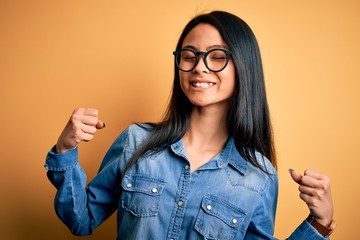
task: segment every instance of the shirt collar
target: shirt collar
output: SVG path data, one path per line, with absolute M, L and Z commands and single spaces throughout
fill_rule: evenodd
M 219 168 L 225 167 L 228 164 L 230 164 L 237 170 L 241 173 L 245 175 L 247 170 L 247 161 L 241 156 L 236 147 L 233 137 L 229 137 L 228 141 L 224 149 L 215 158 L 218 163 Z
M 233 137 L 229 137 L 229 138 L 223 150 L 209 162 L 201 167 L 199 170 L 204 169 L 211 169 L 222 168 L 226 167 L 230 163 L 236 170 L 245 175 L 247 170 L 247 161 L 241 156 L 236 147 L 235 144 Z M 188 160 L 185 149 L 181 138 L 180 140 L 171 145 L 171 150 L 176 154 Z

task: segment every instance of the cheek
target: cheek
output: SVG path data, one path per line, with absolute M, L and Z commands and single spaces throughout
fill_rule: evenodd
M 234 69 L 230 68 L 223 72 L 221 76 L 219 76 L 222 81 L 222 82 L 224 86 L 227 90 L 228 91 L 233 93 L 235 90 L 236 75 Z
M 187 77 L 187 73 L 180 71 L 179 76 L 179 80 L 181 88 L 183 91 L 187 88 L 188 81 L 186 81 Z
M 235 68 L 233 64 L 231 64 L 229 65 L 228 74 L 228 78 L 229 86 L 232 90 L 233 93 L 235 91 L 236 79 L 236 73 Z
M 229 96 L 232 96 L 234 94 L 235 90 L 235 79 L 233 78 L 229 79 L 228 78 L 228 82 L 226 86 L 226 90 L 225 90 Z

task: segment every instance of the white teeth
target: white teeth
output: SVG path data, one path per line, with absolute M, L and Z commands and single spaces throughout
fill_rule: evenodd
M 202 82 L 195 82 L 191 84 L 195 87 L 207 88 L 210 87 L 214 85 L 214 83 Z

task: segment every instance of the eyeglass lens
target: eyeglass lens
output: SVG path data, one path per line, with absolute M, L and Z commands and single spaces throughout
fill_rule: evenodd
M 203 55 L 204 57 L 204 62 L 207 68 L 212 71 L 217 72 L 223 70 L 226 66 L 228 61 L 228 57 L 227 53 L 223 50 L 222 49 L 218 49 L 212 50 L 206 53 L 200 52 L 197 53 L 191 50 L 188 49 L 184 49 L 179 52 L 179 54 L 177 58 L 177 66 L 183 71 L 190 71 L 195 68 L 199 60 L 199 56 L 197 55 Z

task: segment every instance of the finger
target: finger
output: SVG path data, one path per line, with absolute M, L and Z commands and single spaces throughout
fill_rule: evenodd
M 327 196 L 330 192 L 330 187 L 328 183 L 321 183 L 323 184 L 319 184 L 315 187 L 308 186 L 303 184 L 299 186 L 299 191 L 302 193 L 318 199 L 321 199 Z
M 88 125 L 96 127 L 94 126 L 96 126 L 98 122 L 98 118 L 94 116 L 84 115 L 80 116 L 79 116 L 77 120 L 78 120 L 82 123 Z
M 316 179 L 321 180 L 324 178 L 324 175 L 316 171 L 311 169 L 307 169 L 306 171 L 305 169 L 304 176 L 308 176 Z
M 82 141 L 87 142 L 91 141 L 94 137 L 94 135 L 92 134 L 87 133 L 83 133 L 81 137 L 82 139 Z
M 79 114 L 84 115 L 93 116 L 97 117 L 99 113 L 97 109 L 93 108 L 77 108 L 74 110 L 74 114 Z
M 319 180 L 316 179 L 312 177 L 308 176 L 303 176 L 301 183 L 303 185 L 308 187 L 315 188 L 318 186 L 319 186 Z
M 304 176 L 302 179 L 302 184 L 309 187 L 326 190 L 328 188 L 330 184 L 330 180 L 327 176 L 321 175 L 316 175 L 315 177 L 308 175 L 304 175 Z
M 314 188 L 303 185 L 299 185 L 299 188 L 298 188 L 300 192 L 300 193 L 305 194 L 309 196 L 318 196 L 317 192 L 315 191 L 318 191 Z
M 315 207 L 319 206 L 319 202 L 318 199 L 303 193 L 299 193 L 301 194 L 299 195 L 302 200 L 307 204 L 310 210 L 314 207 Z
M 82 124 L 81 129 L 84 133 L 90 134 L 94 135 L 96 133 L 97 129 L 96 127 L 90 125 Z
M 89 125 L 95 126 L 98 120 L 97 116 L 86 115 L 81 111 L 85 111 L 86 110 L 82 110 L 76 109 L 72 115 L 71 116 L 69 122 L 70 120 L 71 124 L 75 126 L 81 123 Z
M 96 126 L 95 125 L 96 129 L 101 129 L 105 128 L 106 124 L 105 126 L 105 123 L 100 120 L 98 120 Z
M 301 184 L 302 179 L 302 175 L 295 171 L 296 170 L 290 169 L 289 170 L 290 174 L 292 178 L 296 183 Z

